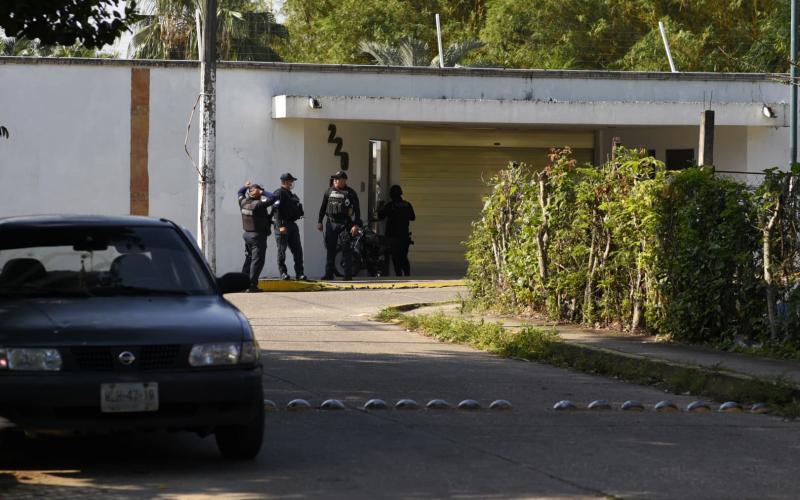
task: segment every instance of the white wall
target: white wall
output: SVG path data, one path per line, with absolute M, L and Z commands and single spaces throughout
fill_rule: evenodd
M 289 171 L 299 178 L 296 189 L 305 205 L 307 217 L 302 226 L 308 274 L 314 276 L 323 273 L 324 253 L 315 220 L 329 175 L 340 167 L 327 138 L 329 121 L 272 119 L 272 99 L 276 95 L 398 97 L 422 99 L 475 99 L 519 101 L 601 101 L 702 103 L 713 95 L 714 102 L 752 103 L 788 101 L 788 88 L 763 76 L 683 75 L 474 70 L 399 69 L 267 64 L 223 64 L 218 74 L 217 133 L 217 264 L 220 273 L 240 269 L 243 256 L 240 218 L 234 194 L 245 179 L 263 182 L 277 189 L 281 172 Z M 130 131 L 130 69 L 135 65 L 151 67 L 149 152 L 150 212 L 152 216 L 167 217 L 196 231 L 197 176 L 183 149 L 187 121 L 200 88 L 197 68 L 189 63 L 59 60 L 0 58 L 0 123 L 10 129 L 11 139 L 0 139 L 0 215 L 35 213 L 89 213 L 122 214 L 129 213 Z M 715 155 L 719 163 L 737 161 L 741 169 L 759 170 L 769 165 L 786 163 L 788 128 L 756 126 L 736 129 L 718 128 Z M 366 206 L 368 194 L 360 188 L 367 180 L 369 138 L 391 141 L 391 181 L 400 179 L 399 132 L 397 125 L 336 120 L 338 132 L 350 157 L 351 183 Z M 606 148 L 612 134 L 622 136 L 624 144 L 656 148 L 662 160 L 665 148 L 697 147 L 697 127 L 627 127 L 601 131 L 600 146 Z M 275 241 L 271 237 L 265 275 L 276 276 Z M 197 160 L 197 117 L 190 133 L 189 150 Z M 537 116 L 530 115 L 531 127 L 537 127 Z M 596 128 L 597 124 L 587 123 L 585 129 Z
M 9 128 L 10 139 L 0 138 L 0 216 L 61 212 L 73 213 L 128 214 L 130 206 L 130 69 L 122 67 L 99 68 L 90 66 L 0 65 L 0 124 Z
M 391 125 L 381 125 L 366 123 L 311 120 L 306 120 L 304 149 L 305 157 L 305 175 L 308 179 L 303 194 L 306 217 L 303 225 L 304 247 L 307 275 L 320 277 L 324 271 L 325 252 L 322 237 L 316 227 L 323 193 L 328 187 L 329 177 L 341 167 L 340 158 L 334 156 L 335 144 L 328 143 L 329 132 L 328 127 L 330 123 L 336 124 L 337 134 L 343 141 L 342 151 L 349 154 L 348 185 L 357 192 L 361 208 L 361 217 L 366 222 L 367 215 L 370 139 L 390 140 L 391 153 L 390 178 L 399 180 L 399 127 Z

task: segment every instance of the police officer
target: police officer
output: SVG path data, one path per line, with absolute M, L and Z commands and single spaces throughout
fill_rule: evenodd
M 250 276 L 250 286 L 247 292 L 259 292 L 258 281 L 264 266 L 267 246 L 267 238 L 270 233 L 271 218 L 268 209 L 277 199 L 271 194 L 265 193 L 262 185 L 248 182 L 239 190 L 238 195 L 244 233 L 243 238 L 245 242 L 245 260 L 243 265 L 242 272 Z
M 333 177 L 333 184 L 324 194 L 318 217 L 318 230 L 323 232 L 323 218 L 327 216 L 327 220 L 325 228 L 326 264 L 325 274 L 321 279 L 326 280 L 333 280 L 335 273 L 335 259 L 338 243 L 342 234 L 344 242 L 342 250 L 343 254 L 344 280 L 352 280 L 352 250 L 349 244 L 351 237 L 356 235 L 361 225 L 359 200 L 356 192 L 351 188 L 347 186 L 347 173 L 340 170 Z
M 282 280 L 288 280 L 289 278 L 285 261 L 287 246 L 291 250 L 294 262 L 295 277 L 298 281 L 307 279 L 304 273 L 303 260 L 303 254 L 298 226 L 296 221 L 304 215 L 303 207 L 297 195 L 291 192 L 296 178 L 290 173 L 285 173 L 280 176 L 281 187 L 273 193 L 276 199 L 273 209 L 273 216 L 275 223 L 275 233 L 278 249 L 278 267 Z
M 410 263 L 408 259 L 408 252 L 411 241 L 409 229 L 411 221 L 415 221 L 415 215 L 413 207 L 410 203 L 402 198 L 402 188 L 398 185 L 392 185 L 389 191 L 391 201 L 382 207 L 378 212 L 378 219 L 387 219 L 385 234 L 389 244 L 396 276 L 410 276 Z

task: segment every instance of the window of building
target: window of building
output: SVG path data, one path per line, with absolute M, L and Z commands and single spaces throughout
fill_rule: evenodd
M 670 170 L 680 170 L 688 168 L 695 165 L 695 156 L 694 149 L 666 149 L 666 168 Z

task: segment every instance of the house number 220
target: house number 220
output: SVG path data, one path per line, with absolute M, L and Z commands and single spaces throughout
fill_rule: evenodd
M 329 134 L 327 142 L 332 144 L 336 144 L 336 147 L 334 151 L 334 155 L 340 157 L 340 166 L 341 170 L 349 170 L 349 157 L 348 153 L 342 151 L 343 143 L 342 138 L 336 136 L 337 132 L 336 124 L 329 124 L 328 128 Z

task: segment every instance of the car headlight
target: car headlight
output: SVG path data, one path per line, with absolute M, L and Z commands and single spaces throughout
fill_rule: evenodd
M 62 366 L 62 360 L 58 350 L 51 348 L 0 348 L 0 370 L 39 371 L 59 371 Z
M 202 344 L 194 345 L 189 356 L 189 364 L 194 367 L 242 364 L 248 364 L 256 362 L 260 357 L 258 344 L 254 342 L 246 342 L 242 343 L 236 342 L 234 343 L 224 343 Z
M 241 355 L 240 362 L 243 364 L 249 364 L 256 363 L 260 358 L 260 347 L 255 339 L 252 341 L 243 342 Z

